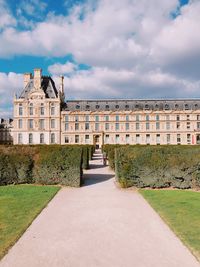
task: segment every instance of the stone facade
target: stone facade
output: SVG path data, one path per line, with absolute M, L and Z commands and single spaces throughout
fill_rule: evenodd
M 14 99 L 14 127 L 13 132 L 14 144 L 50 144 L 54 143 L 59 144 L 93 144 L 99 147 L 103 144 L 173 144 L 200 144 L 200 99 L 193 99 L 133 100 L 70 100 L 64 101 L 64 92 L 63 77 L 60 78 L 60 87 L 58 91 L 51 77 L 42 76 L 41 69 L 34 69 L 34 76 L 27 74 L 24 75 L 24 89 L 19 97 Z

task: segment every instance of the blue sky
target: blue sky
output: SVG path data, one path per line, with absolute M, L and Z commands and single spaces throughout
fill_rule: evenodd
M 200 35 L 198 30 L 200 23 L 200 1 L 176 0 L 146 0 L 142 1 L 132 0 L 59 0 L 55 1 L 49 0 L 0 0 L 0 117 L 12 115 L 12 101 L 13 93 L 19 93 L 23 86 L 23 72 L 33 72 L 33 68 L 42 68 L 44 75 L 51 75 L 57 82 L 57 77 L 61 74 L 65 76 L 65 90 L 67 98 L 155 98 L 188 97 L 200 97 Z

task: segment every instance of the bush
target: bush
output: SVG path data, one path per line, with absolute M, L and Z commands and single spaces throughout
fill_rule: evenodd
M 4 185 L 14 183 L 30 183 L 55 184 L 59 184 L 73 186 L 78 187 L 82 182 L 82 172 L 83 158 L 84 160 L 84 167 L 88 168 L 89 158 L 89 148 L 84 148 L 81 146 L 61 146 L 57 145 L 53 146 L 44 146 L 0 146 L 0 185 Z M 84 155 L 83 151 L 86 151 Z
M 184 189 L 191 188 L 200 188 L 200 147 L 196 146 L 120 146 L 114 148 L 113 147 L 109 148 L 111 156 L 111 168 L 115 164 L 115 168 L 116 176 L 122 187 L 131 187 L 129 186 L 143 187 L 160 188 L 171 187 Z M 112 153 L 114 149 L 115 153 Z

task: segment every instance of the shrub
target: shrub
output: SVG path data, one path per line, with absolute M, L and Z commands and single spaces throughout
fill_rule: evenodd
M 131 186 L 144 187 L 159 188 L 172 187 L 184 189 L 191 188 L 196 188 L 200 187 L 200 147 L 195 146 L 122 146 L 116 148 L 112 159 L 115 163 L 115 167 L 116 175 L 122 187 L 127 187 Z

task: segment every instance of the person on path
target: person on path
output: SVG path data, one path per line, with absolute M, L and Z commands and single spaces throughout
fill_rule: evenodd
M 107 159 L 106 152 L 103 152 L 103 165 L 106 166 L 106 161 Z

